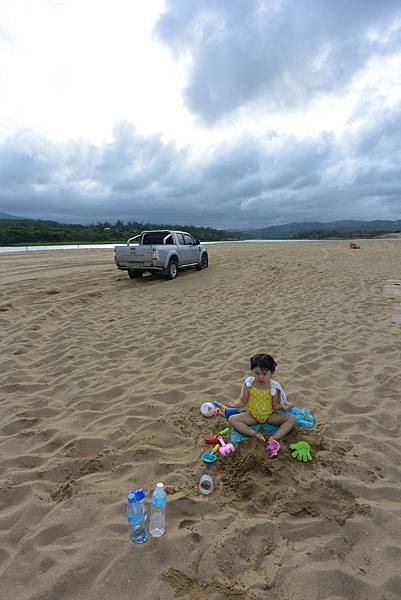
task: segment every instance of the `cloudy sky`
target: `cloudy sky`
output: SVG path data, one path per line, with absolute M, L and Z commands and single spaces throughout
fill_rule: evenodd
M 229 227 L 256 227 L 304 220 L 369 219 L 401 219 L 401 0 L 129 0 L 0 0 L 0 212 L 35 218 L 84 223 L 115 219 Z

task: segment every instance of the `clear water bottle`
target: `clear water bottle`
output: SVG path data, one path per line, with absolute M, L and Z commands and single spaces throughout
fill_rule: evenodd
M 145 494 L 143 488 L 134 489 L 128 494 L 127 513 L 128 521 L 130 529 L 130 535 L 133 542 L 138 543 L 145 543 L 148 538 L 148 534 L 145 523 L 146 516 L 146 512 L 144 503 L 145 499 Z
M 163 483 L 157 483 L 156 487 L 153 493 L 151 503 L 151 512 L 150 519 L 149 532 L 152 537 L 160 537 L 165 531 L 165 512 L 167 497 L 165 492 Z

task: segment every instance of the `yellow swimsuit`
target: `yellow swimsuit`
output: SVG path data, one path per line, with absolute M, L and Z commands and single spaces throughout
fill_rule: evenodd
M 265 423 L 273 412 L 272 397 L 270 387 L 267 389 L 258 389 L 253 386 L 250 388 L 250 392 L 246 408 L 247 412 L 260 423 Z

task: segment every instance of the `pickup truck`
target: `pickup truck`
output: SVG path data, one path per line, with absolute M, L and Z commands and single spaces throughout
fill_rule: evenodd
M 208 255 L 207 248 L 200 244 L 199 240 L 195 240 L 190 234 L 182 231 L 159 230 L 144 231 L 140 234 L 129 239 L 125 245 L 118 245 L 114 247 L 113 255 L 115 263 L 118 269 L 127 271 L 131 279 L 141 278 L 144 272 L 160 272 L 165 279 L 175 279 L 179 269 L 194 267 L 199 271 L 208 267 Z

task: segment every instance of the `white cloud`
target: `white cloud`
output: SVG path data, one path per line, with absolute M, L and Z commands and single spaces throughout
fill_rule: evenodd
M 16 0 L 3 3 L 1 17 L 14 39 L 7 51 L 0 54 L 0 66 L 3 82 L 0 109 L 0 121 L 3 131 L 7 129 L 7 122 L 16 123 L 20 126 L 31 127 L 52 138 L 61 140 L 73 137 L 80 137 L 96 142 L 101 142 L 111 139 L 114 122 L 123 119 L 134 121 L 144 134 L 163 129 L 183 107 L 180 92 L 180 68 L 174 64 L 167 51 L 153 40 L 152 28 L 164 4 L 159 0 L 148 3 L 119 0 L 112 2 L 105 0 L 69 0 L 65 2 L 54 3 L 43 0 Z

